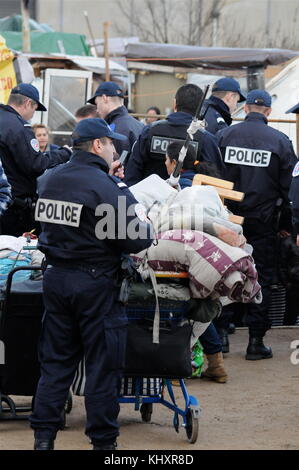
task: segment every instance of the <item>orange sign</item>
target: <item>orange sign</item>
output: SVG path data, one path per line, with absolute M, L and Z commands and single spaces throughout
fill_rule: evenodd
M 11 89 L 17 85 L 15 73 L 13 65 L 13 61 L 14 55 L 12 51 L 6 47 L 6 43 L 4 38 L 0 34 L 0 103 L 6 104 L 8 100 L 10 93 Z

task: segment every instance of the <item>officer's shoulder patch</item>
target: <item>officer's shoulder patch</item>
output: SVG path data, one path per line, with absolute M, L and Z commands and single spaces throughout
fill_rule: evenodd
M 38 140 L 34 138 L 35 139 L 31 139 L 30 142 L 31 147 L 37 152 L 39 152 L 40 149 Z
M 24 125 L 24 127 L 28 127 L 31 128 L 32 127 L 31 124 L 25 122 Z
M 295 177 L 299 175 L 299 161 L 295 166 L 292 173 L 292 176 Z
M 218 117 L 217 118 L 217 123 L 224 122 L 226 121 L 220 116 Z

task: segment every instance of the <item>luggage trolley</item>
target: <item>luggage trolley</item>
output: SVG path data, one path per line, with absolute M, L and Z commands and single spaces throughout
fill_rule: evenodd
M 119 403 L 131 403 L 135 405 L 134 410 L 140 410 L 142 420 L 145 422 L 150 422 L 153 409 L 153 404 L 161 404 L 174 412 L 173 421 L 173 426 L 178 434 L 180 425 L 179 416 L 183 421 L 182 426 L 185 430 L 189 443 L 195 443 L 198 436 L 199 422 L 199 418 L 201 410 L 197 398 L 188 394 L 187 388 L 183 378 L 178 379 L 184 401 L 184 407 L 179 407 L 176 402 L 172 384 L 172 377 L 163 378 L 155 377 L 132 377 L 125 372 L 125 376 L 123 380 L 121 392 L 119 399 Z M 161 321 L 168 319 L 172 316 L 172 321 L 179 321 L 183 316 L 184 305 L 187 306 L 188 302 L 182 300 L 182 306 L 176 310 L 172 306 L 170 311 L 160 297 L 159 301 L 160 307 L 160 317 Z M 137 309 L 133 306 L 127 305 L 127 314 L 130 323 L 140 319 L 146 317 L 147 310 L 146 306 L 141 306 Z M 156 278 L 177 279 L 188 279 L 188 273 L 161 272 L 155 271 Z M 154 311 L 156 306 L 152 306 L 148 310 Z M 168 391 L 169 399 L 165 398 Z M 190 352 L 190 364 L 191 362 L 191 350 Z
M 1 289 L 0 306 L 0 344 L 4 346 L 4 364 L 0 364 L 0 420 L 17 420 L 28 419 L 28 413 L 33 409 L 34 397 L 40 374 L 40 368 L 38 360 L 38 339 L 40 334 L 42 317 L 44 309 L 42 294 L 42 280 L 27 280 L 13 283 L 13 276 L 21 270 L 40 271 L 42 266 L 27 266 L 17 267 L 11 270 L 7 277 L 6 285 Z M 17 406 L 10 395 L 32 397 L 31 406 Z M 72 397 L 69 393 L 63 416 L 65 423 L 65 413 L 69 413 L 72 408 Z

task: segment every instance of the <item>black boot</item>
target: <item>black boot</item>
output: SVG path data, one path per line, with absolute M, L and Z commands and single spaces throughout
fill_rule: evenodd
M 272 351 L 270 347 L 266 347 L 263 342 L 263 337 L 259 336 L 261 337 L 251 337 L 249 338 L 249 342 L 246 353 L 246 359 L 249 360 L 257 360 L 271 358 L 273 357 Z
M 113 451 L 116 450 L 117 446 L 117 443 L 116 442 L 112 444 L 107 444 L 93 443 L 93 450 L 109 450 Z
M 35 439 L 34 446 L 34 450 L 54 450 L 54 440 L 52 439 Z
M 218 330 L 218 333 L 220 337 L 222 344 L 222 353 L 229 353 L 229 345 L 228 332 L 226 329 L 222 328 Z

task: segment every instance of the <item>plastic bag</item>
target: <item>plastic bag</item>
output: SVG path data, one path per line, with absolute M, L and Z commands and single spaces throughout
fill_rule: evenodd
M 198 339 L 192 348 L 191 353 L 192 377 L 193 378 L 200 377 L 202 370 L 204 362 L 204 356 L 203 349 L 199 341 Z

